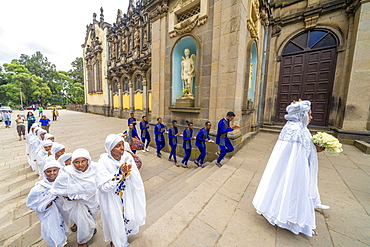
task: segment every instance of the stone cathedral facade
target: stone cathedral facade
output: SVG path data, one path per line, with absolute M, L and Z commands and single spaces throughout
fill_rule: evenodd
M 98 21 L 95 13 L 92 23 L 87 26 L 86 37 L 83 47 L 86 104 L 85 111 L 128 119 L 130 112 L 134 112 L 138 120 L 145 114 L 152 123 L 160 116 L 169 127 L 171 120 L 176 119 L 183 126 L 186 120 L 194 122 L 194 126 L 201 128 L 205 121 L 212 121 L 214 128 L 227 111 L 234 111 L 237 116 L 235 121 L 242 127 L 230 135 L 236 145 L 241 144 L 262 127 L 284 124 L 285 107 L 293 100 L 307 99 L 312 101 L 314 120 L 311 124 L 324 130 L 332 129 L 340 138 L 369 140 L 370 136 L 370 83 L 365 81 L 369 75 L 369 52 L 370 35 L 368 30 L 370 7 L 369 1 L 351 0 L 206 0 L 131 0 L 126 13 L 118 10 L 116 22 L 111 24 L 104 21 L 103 8 Z

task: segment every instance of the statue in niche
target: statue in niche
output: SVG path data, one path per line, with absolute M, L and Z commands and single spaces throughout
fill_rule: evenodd
M 194 99 L 194 96 L 192 91 L 193 87 L 193 80 L 195 76 L 195 65 L 196 55 L 194 54 L 193 53 L 190 57 L 190 49 L 186 48 L 184 51 L 185 57 L 186 58 L 182 57 L 181 68 L 181 79 L 183 83 L 183 94 L 181 98 L 189 98 Z
M 110 56 L 111 54 L 110 58 L 112 59 L 116 57 L 116 55 L 115 42 L 110 42 Z
M 134 39 L 135 47 L 140 47 L 140 31 L 138 27 L 137 29 L 135 29 L 134 35 Z
M 125 54 L 126 54 L 127 50 L 126 45 L 126 38 L 124 35 L 122 38 L 122 53 Z

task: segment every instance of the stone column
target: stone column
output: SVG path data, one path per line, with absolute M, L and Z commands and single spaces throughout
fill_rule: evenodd
M 352 64 L 352 68 L 350 71 L 350 79 L 343 125 L 342 129 L 346 130 L 361 131 L 367 131 L 370 129 L 369 116 L 370 99 L 369 95 L 370 89 L 370 83 L 367 81 L 370 74 L 370 57 L 365 54 L 370 54 L 370 31 L 368 27 L 370 20 L 370 2 L 364 2 L 357 11 L 356 16 L 358 20 L 357 32 L 355 40 Z
M 106 115 L 110 116 L 113 116 L 114 105 L 113 98 L 113 86 L 112 81 L 109 85 L 109 101 L 108 114 Z
M 134 98 L 133 85 L 132 78 L 129 78 L 129 87 L 130 103 L 130 111 L 133 112 L 134 112 Z
M 122 96 L 122 88 L 121 83 L 118 84 L 119 96 L 119 117 L 122 118 L 123 104 L 122 99 L 123 101 Z
M 146 79 L 143 74 L 143 79 L 142 83 L 143 87 L 143 109 L 144 115 L 147 115 L 148 113 L 148 100 L 147 83 Z

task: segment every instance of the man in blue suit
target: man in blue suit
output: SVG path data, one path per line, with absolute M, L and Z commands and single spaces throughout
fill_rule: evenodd
M 228 152 L 233 152 L 234 148 L 231 142 L 228 138 L 227 133 L 239 128 L 239 126 L 235 125 L 230 126 L 230 121 L 232 121 L 235 117 L 235 116 L 234 112 L 231 112 L 231 111 L 227 113 L 226 117 L 220 120 L 218 124 L 218 128 L 216 138 L 216 144 L 218 144 L 220 149 L 219 157 L 218 158 L 216 164 L 219 167 L 223 167 L 220 163 L 221 161 L 225 156 Z

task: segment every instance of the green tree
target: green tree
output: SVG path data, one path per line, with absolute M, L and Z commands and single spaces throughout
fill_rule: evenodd
M 22 90 L 22 96 L 24 104 L 28 105 L 34 103 L 45 104 L 51 96 L 51 91 L 47 84 L 39 77 L 33 74 L 27 69 L 25 65 L 21 64 L 18 60 L 14 59 L 10 64 L 5 63 L 4 65 L 5 72 L 1 74 L 6 83 L 0 86 L 0 98 L 2 98 L 4 102 L 2 103 L 14 106 L 19 105 L 20 101 L 19 99 L 20 89 Z
M 74 80 L 74 83 L 79 83 L 83 84 L 83 59 L 82 57 L 78 57 L 70 64 L 72 65 L 72 69 L 68 71 L 69 76 Z

